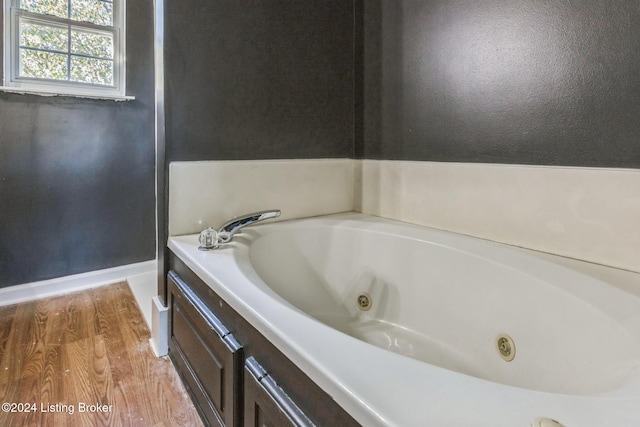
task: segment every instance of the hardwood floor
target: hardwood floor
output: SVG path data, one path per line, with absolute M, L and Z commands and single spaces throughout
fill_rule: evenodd
M 172 364 L 168 357 L 156 358 L 149 344 L 150 333 L 126 281 L 69 295 L 44 299 L 0 308 L 0 405 L 0 426 L 70 426 L 203 426 L 201 421 Z

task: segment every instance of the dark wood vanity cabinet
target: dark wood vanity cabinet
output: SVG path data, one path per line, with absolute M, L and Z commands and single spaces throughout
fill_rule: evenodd
M 242 365 L 242 347 L 215 316 L 174 272 L 169 274 L 168 290 L 170 309 L 170 330 L 169 353 L 191 394 L 205 424 L 217 427 L 227 426 L 232 427 L 239 426 L 240 404 L 238 397 L 240 388 L 239 377 Z
M 327 426 L 351 427 L 360 425 L 289 359 L 220 297 L 174 254 L 170 253 L 170 272 L 168 276 L 168 289 L 170 312 L 169 354 L 189 391 L 205 423 L 212 426 L 246 427 Z

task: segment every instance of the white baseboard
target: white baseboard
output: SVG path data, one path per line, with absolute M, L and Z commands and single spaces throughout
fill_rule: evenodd
M 153 272 L 154 276 L 157 269 L 157 264 L 156 260 L 152 260 L 143 262 L 105 269 L 43 281 L 29 283 L 3 288 L 0 289 L 0 306 L 4 306 L 48 297 L 57 296 L 101 286 L 108 284 L 126 280 L 130 277 Z

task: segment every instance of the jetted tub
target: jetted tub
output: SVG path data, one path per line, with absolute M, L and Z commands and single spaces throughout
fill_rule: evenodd
M 197 236 L 170 237 L 169 248 L 253 325 L 364 426 L 449 426 L 526 427 L 542 418 L 554 419 L 567 427 L 640 426 L 640 274 L 600 267 L 433 229 L 352 213 L 246 227 L 224 250 L 198 252 Z

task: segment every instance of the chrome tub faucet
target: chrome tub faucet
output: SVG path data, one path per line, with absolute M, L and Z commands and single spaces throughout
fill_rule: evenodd
M 223 244 L 227 243 L 232 239 L 233 235 L 243 228 L 250 225 L 269 219 L 279 217 L 282 211 L 278 210 L 265 210 L 235 217 L 223 224 L 218 231 L 211 227 L 204 230 L 200 233 L 199 240 L 200 245 L 198 249 L 205 250 L 218 249 Z

